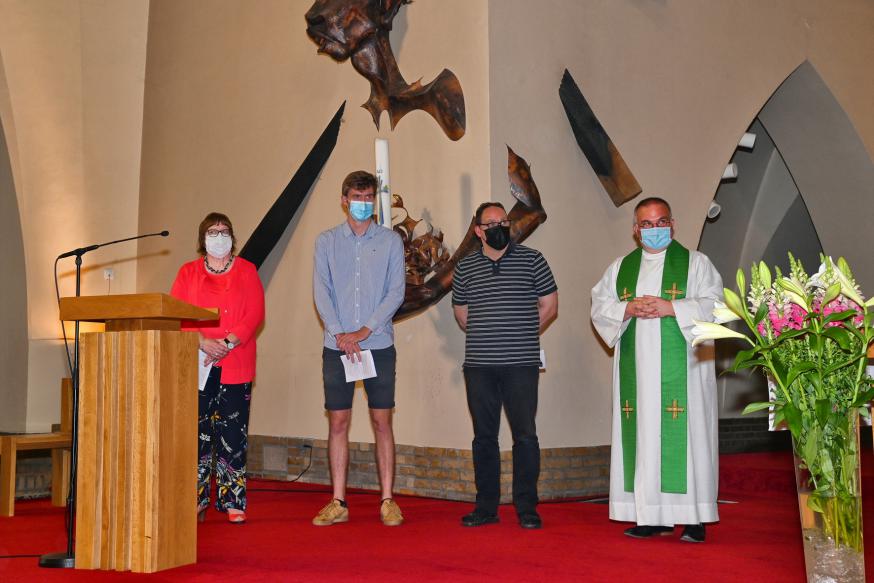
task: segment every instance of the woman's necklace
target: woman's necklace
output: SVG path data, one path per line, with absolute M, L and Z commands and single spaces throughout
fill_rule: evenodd
M 204 264 L 208 272 L 215 274 L 222 274 L 226 272 L 232 264 L 234 257 L 233 255 L 230 255 L 224 267 L 218 270 L 214 269 L 209 265 L 207 256 L 204 256 Z

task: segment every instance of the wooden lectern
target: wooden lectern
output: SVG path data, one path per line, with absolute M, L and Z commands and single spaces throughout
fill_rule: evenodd
M 61 298 L 60 319 L 105 322 L 105 332 L 83 333 L 80 338 L 80 369 L 75 568 L 151 572 L 196 562 L 196 482 L 197 452 L 198 334 L 180 331 L 180 320 L 217 320 L 215 311 L 199 308 L 162 293 Z

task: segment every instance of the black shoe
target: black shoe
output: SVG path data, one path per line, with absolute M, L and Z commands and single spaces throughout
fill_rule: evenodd
M 519 523 L 522 528 L 531 529 L 538 529 L 542 528 L 542 519 L 536 511 L 528 511 L 518 515 Z
M 489 513 L 480 509 L 476 509 L 472 512 L 463 516 L 461 520 L 462 526 L 469 527 L 476 527 L 499 522 L 498 514 Z
M 681 536 L 681 540 L 685 542 L 702 543 L 705 541 L 705 524 L 690 525 L 686 525 Z
M 674 527 L 662 526 L 639 525 L 625 530 L 624 534 L 633 538 L 648 538 L 655 535 L 664 536 L 668 536 L 672 534 L 674 529 Z

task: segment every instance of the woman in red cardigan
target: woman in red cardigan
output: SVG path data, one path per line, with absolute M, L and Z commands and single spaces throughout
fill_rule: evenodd
M 199 398 L 198 518 L 202 521 L 208 508 L 213 455 L 215 455 L 216 509 L 226 513 L 230 523 L 243 523 L 246 519 L 246 486 L 245 471 L 251 388 L 256 366 L 256 333 L 264 318 L 264 293 L 256 268 L 251 262 L 235 256 L 236 243 L 231 222 L 226 215 L 214 212 L 207 215 L 201 223 L 198 232 L 198 252 L 202 257 L 184 264 L 179 270 L 171 290 L 172 296 L 201 307 L 219 309 L 220 320 L 211 322 L 183 322 L 183 329 L 199 332 L 201 356 L 206 364 L 213 364 Z

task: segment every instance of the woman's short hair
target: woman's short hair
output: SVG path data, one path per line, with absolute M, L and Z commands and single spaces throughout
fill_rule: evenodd
M 197 252 L 204 257 L 207 254 L 205 244 L 206 231 L 210 228 L 217 224 L 223 225 L 227 227 L 231 235 L 232 241 L 232 246 L 231 253 L 235 253 L 236 249 L 236 239 L 234 233 L 233 226 L 227 215 L 217 212 L 210 212 L 201 222 L 198 229 L 198 235 Z

